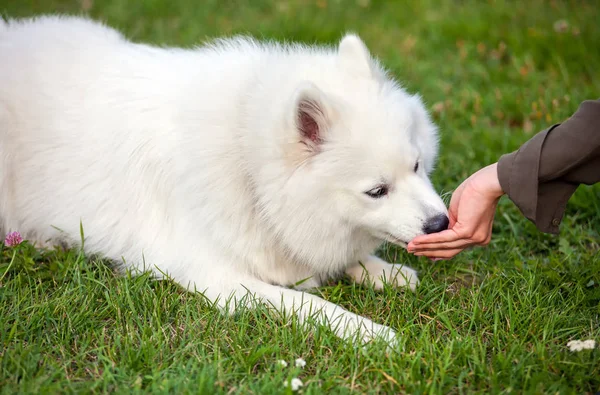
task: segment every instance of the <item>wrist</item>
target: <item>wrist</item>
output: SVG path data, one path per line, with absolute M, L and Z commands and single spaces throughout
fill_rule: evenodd
M 499 180 L 497 166 L 497 162 L 487 166 L 489 174 L 488 179 L 488 189 L 492 197 L 499 198 L 506 193 L 503 190 Z
M 471 188 L 487 199 L 492 200 L 498 200 L 504 193 L 498 177 L 497 167 L 497 163 L 495 163 L 482 168 L 470 177 L 471 184 Z

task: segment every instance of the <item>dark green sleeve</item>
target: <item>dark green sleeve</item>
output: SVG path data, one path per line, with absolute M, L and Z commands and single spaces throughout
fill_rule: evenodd
M 507 195 L 519 208 L 525 217 L 530 220 L 543 232 L 557 234 L 566 206 L 569 199 L 580 184 L 593 184 L 600 181 L 600 100 L 583 102 L 575 114 L 563 123 L 555 125 L 537 134 L 517 151 L 502 156 L 498 162 L 498 175 L 502 188 Z

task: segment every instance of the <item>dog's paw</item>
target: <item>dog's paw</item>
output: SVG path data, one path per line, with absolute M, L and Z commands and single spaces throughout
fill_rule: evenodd
M 336 333 L 343 339 L 349 340 L 357 343 L 357 345 L 364 345 L 377 342 L 382 342 L 386 343 L 388 347 L 394 347 L 397 343 L 397 334 L 392 328 L 378 324 L 368 319 L 357 316 L 354 318 L 346 321 L 343 328 L 337 328 Z
M 407 287 L 414 291 L 419 283 L 417 272 L 413 269 L 407 266 L 400 264 L 390 264 L 375 256 L 371 256 L 360 264 L 348 268 L 346 272 L 351 278 L 360 283 L 372 286 L 377 290 L 382 290 L 385 283 L 389 284 L 395 287 Z
M 396 346 L 398 338 L 397 339 L 397 334 L 392 328 L 382 325 L 373 323 L 373 325 L 364 335 L 362 339 L 363 344 L 373 342 L 382 341 L 388 345 L 386 346 L 394 348 Z
M 383 266 L 376 272 L 369 272 L 372 284 L 375 289 L 379 290 L 383 289 L 385 282 L 395 287 L 407 287 L 413 291 L 414 291 L 419 283 L 417 272 L 410 267 L 399 264 L 388 264 L 390 265 Z

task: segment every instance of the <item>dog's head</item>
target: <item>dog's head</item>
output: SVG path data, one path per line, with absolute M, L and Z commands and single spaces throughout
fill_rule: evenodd
M 278 146 L 285 167 L 284 174 L 268 174 L 268 181 L 284 179 L 275 190 L 264 191 L 287 215 L 276 215 L 287 222 L 278 226 L 280 233 L 285 233 L 286 224 L 298 227 L 307 226 L 301 233 L 322 234 L 326 242 L 328 229 L 353 237 L 357 234 L 367 234 L 374 238 L 404 245 L 417 235 L 440 231 L 447 228 L 448 222 L 446 207 L 434 189 L 428 177 L 433 168 L 438 149 L 437 131 L 418 96 L 409 95 L 387 76 L 359 38 L 348 34 L 341 41 L 330 62 L 316 70 L 304 73 L 302 81 L 297 82 L 282 112 L 286 141 L 281 141 Z M 269 170 L 262 169 L 264 177 Z M 265 204 L 270 210 L 273 204 Z

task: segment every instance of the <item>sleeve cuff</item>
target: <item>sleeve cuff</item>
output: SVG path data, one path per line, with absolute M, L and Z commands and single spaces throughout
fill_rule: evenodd
M 538 194 L 539 180 L 538 180 L 540 160 L 543 145 L 548 133 L 559 124 L 541 132 L 525 143 L 517 151 L 504 155 L 499 159 L 497 167 L 499 181 L 502 188 L 511 201 L 513 201 L 525 217 L 537 225 L 538 202 L 539 198 Z

